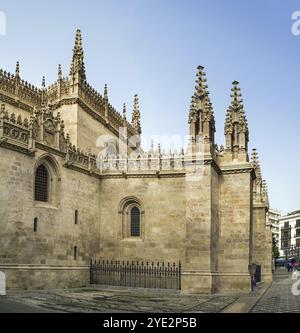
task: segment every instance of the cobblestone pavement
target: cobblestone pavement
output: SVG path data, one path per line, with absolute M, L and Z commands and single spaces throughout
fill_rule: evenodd
M 214 295 L 209 295 L 205 296 L 199 295 L 181 295 L 177 293 L 160 293 L 155 291 L 131 290 L 114 290 L 84 288 L 80 289 L 58 290 L 45 291 L 43 290 L 35 291 L 10 291 L 6 297 L 9 301 L 18 302 L 34 307 L 51 311 L 72 312 L 151 312 L 158 312 L 162 313 L 175 312 L 219 312 L 238 299 L 238 296 Z
M 274 276 L 274 280 L 272 285 L 254 307 L 250 312 L 257 313 L 261 312 L 266 313 L 285 313 L 283 312 L 291 313 L 293 312 L 300 313 L 300 296 L 294 296 L 291 291 L 292 285 L 295 281 L 291 279 L 291 274 L 282 272 Z

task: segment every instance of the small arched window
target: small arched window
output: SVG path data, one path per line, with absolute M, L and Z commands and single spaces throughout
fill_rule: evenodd
M 120 228 L 118 231 L 120 239 L 131 239 L 130 241 L 136 240 L 137 241 L 145 241 L 145 210 L 141 200 L 133 196 L 129 196 L 122 199 L 119 205 L 118 213 L 120 214 Z
M 131 236 L 139 237 L 140 235 L 140 212 L 139 208 L 135 207 L 133 207 L 130 212 L 130 224 Z
M 47 169 L 44 164 L 40 164 L 36 170 L 35 177 L 35 200 L 37 201 L 48 202 L 49 192 L 49 174 Z
M 78 253 L 78 249 L 77 246 L 74 246 L 74 260 L 77 260 Z
M 38 220 L 35 216 L 34 221 L 34 227 L 33 225 L 34 232 L 37 232 L 38 226 Z
M 76 226 L 78 223 L 78 210 L 75 210 L 75 222 L 74 220 Z

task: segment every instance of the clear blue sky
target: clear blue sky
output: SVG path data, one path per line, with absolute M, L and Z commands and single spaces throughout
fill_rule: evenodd
M 20 61 L 21 77 L 39 86 L 42 74 L 46 76 L 47 84 L 56 80 L 58 62 L 62 64 L 64 74 L 68 74 L 75 32 L 78 27 L 82 30 L 88 81 L 101 93 L 106 82 L 109 86 L 109 96 L 113 105 L 120 111 L 123 101 L 132 109 L 133 94 L 139 93 L 143 132 L 148 135 L 159 134 L 187 134 L 188 128 L 187 122 L 190 97 L 193 93 L 196 67 L 200 64 L 206 67 L 209 89 L 214 107 L 217 125 L 217 143 L 224 143 L 223 132 L 225 113 L 230 101 L 231 81 L 236 80 L 240 81 L 250 132 L 250 148 L 257 147 L 260 157 L 263 175 L 268 182 L 271 206 L 286 211 L 300 209 L 300 163 L 299 150 L 300 114 L 299 104 L 300 94 L 299 80 L 300 76 L 300 36 L 296 37 L 291 32 L 291 13 L 300 9 L 300 2 L 292 0 L 225 0 L 194 1 L 164 0 L 57 1 L 29 1 L 3 0 L 0 4 L 0 11 L 6 12 L 7 36 L 0 36 L 0 67 L 13 72 L 16 60 Z

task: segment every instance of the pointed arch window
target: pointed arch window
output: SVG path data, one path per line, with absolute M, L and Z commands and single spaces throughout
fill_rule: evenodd
M 130 224 L 131 236 L 135 237 L 139 237 L 140 235 L 140 212 L 139 208 L 135 207 L 133 207 L 130 212 Z
M 49 173 L 45 165 L 41 163 L 36 170 L 35 177 L 35 200 L 37 201 L 48 202 L 49 194 Z

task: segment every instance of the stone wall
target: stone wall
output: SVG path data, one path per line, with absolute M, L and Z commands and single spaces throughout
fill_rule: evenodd
M 261 266 L 261 275 L 262 281 L 267 282 L 272 282 L 272 235 L 271 230 L 266 227 L 266 209 L 265 205 L 259 204 L 254 206 L 253 215 L 253 251 L 252 261 L 256 264 Z
M 101 250 L 98 256 L 102 259 L 131 260 L 177 262 L 184 259 L 185 235 L 186 231 L 185 218 L 185 177 L 171 178 L 158 178 L 154 176 L 149 178 L 121 178 L 102 179 L 101 184 L 101 194 L 100 201 L 101 211 L 100 244 Z M 139 200 L 143 207 L 142 225 L 143 232 L 142 237 L 133 237 L 123 238 L 122 233 L 122 215 L 119 209 L 120 202 L 125 198 L 133 196 Z
M 8 273 L 7 287 L 25 286 L 27 282 L 23 278 L 27 273 L 30 278 L 28 286 L 34 284 L 31 280 L 44 275 L 46 271 L 52 272 L 49 276 L 49 284 L 51 284 L 51 277 L 58 275 L 64 280 L 65 286 L 74 286 L 77 278 L 82 286 L 82 269 L 86 271 L 86 266 L 94 254 L 99 252 L 100 227 L 99 222 L 99 203 L 100 183 L 98 179 L 63 167 L 63 161 L 61 157 L 51 156 L 56 162 L 58 167 L 58 178 L 51 181 L 58 181 L 56 194 L 59 198 L 56 203 L 40 203 L 34 202 L 34 175 L 35 163 L 39 158 L 43 158 L 44 152 L 38 151 L 35 157 L 28 156 L 5 149 L 0 149 L 1 158 L 0 169 L 0 259 L 1 270 Z M 74 220 L 75 209 L 79 211 L 79 224 L 75 225 Z M 79 266 L 84 268 L 72 271 L 73 278 L 69 279 L 70 268 Z M 37 233 L 32 229 L 35 217 L 38 221 Z M 74 260 L 74 246 L 78 248 L 78 257 Z M 19 278 L 18 265 L 22 265 L 22 273 Z M 30 269 L 30 265 L 35 265 L 35 270 Z M 41 272 L 37 271 L 40 266 Z
M 219 238 L 218 261 L 218 287 L 220 291 L 250 291 L 250 276 L 248 271 L 248 267 L 250 259 L 250 232 L 252 220 L 252 180 L 250 172 L 244 173 L 237 172 L 227 173 L 223 174 L 220 181 L 220 221 Z

